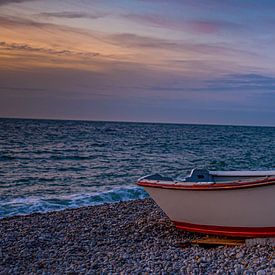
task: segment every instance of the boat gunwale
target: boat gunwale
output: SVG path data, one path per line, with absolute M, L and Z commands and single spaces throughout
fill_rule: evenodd
M 245 189 L 250 188 L 255 188 L 264 186 L 268 186 L 275 185 L 275 177 L 273 178 L 266 178 L 262 180 L 252 181 L 248 182 L 242 181 L 243 182 L 238 181 L 234 181 L 225 183 L 215 183 L 197 184 L 196 186 L 196 183 L 192 185 L 180 185 L 179 182 L 175 182 L 172 184 L 162 183 L 166 181 L 161 181 L 157 180 L 156 182 L 149 181 L 145 179 L 141 180 L 137 182 L 137 185 L 144 187 L 160 188 L 164 189 L 183 190 L 206 191 L 227 190 Z

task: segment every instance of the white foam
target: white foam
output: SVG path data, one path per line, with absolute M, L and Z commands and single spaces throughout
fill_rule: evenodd
M 146 192 L 141 188 L 134 186 L 128 186 L 126 187 L 116 187 L 109 191 L 102 192 L 84 193 L 73 194 L 69 195 L 36 197 L 37 196 L 18 198 L 14 198 L 10 200 L 5 200 L 0 202 L 0 218 L 3 218 L 9 216 L 30 214 L 36 212 L 46 212 L 58 210 L 62 210 L 68 208 L 75 208 L 83 206 L 89 206 L 102 204 L 107 203 L 112 203 L 122 201 L 126 201 L 136 199 L 142 199 L 148 196 Z

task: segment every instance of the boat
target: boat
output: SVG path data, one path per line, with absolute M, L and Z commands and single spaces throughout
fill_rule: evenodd
M 188 176 L 182 179 L 178 180 L 156 174 L 143 177 L 138 180 L 137 184 L 145 189 L 152 198 L 167 215 L 178 229 L 208 234 L 243 237 L 275 237 L 275 170 L 267 171 L 212 171 L 197 168 L 192 170 Z

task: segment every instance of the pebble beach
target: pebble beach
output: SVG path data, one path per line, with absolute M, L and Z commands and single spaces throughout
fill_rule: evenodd
M 177 230 L 158 206 L 150 199 L 139 200 L 73 209 L 55 212 L 41 213 L 7 218 L 0 220 L 0 274 L 116 274 L 252 274 L 275 274 L 275 259 L 274 246 L 264 245 L 226 247 L 222 246 L 209 248 L 201 247 L 197 245 L 183 245 L 203 235 Z

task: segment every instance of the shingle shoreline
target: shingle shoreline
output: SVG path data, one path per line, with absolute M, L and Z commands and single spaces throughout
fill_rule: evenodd
M 141 273 L 154 274 L 158 273 L 169 274 L 174 273 L 185 274 L 275 274 L 275 259 L 274 250 L 271 246 L 233 247 L 220 247 L 208 249 L 196 246 L 183 248 L 179 245 L 201 235 L 177 230 L 165 215 L 151 199 L 140 200 L 71 209 L 62 211 L 7 218 L 0 220 L 0 274 L 53 274 L 68 273 L 72 274 L 125 273 L 132 274 Z

